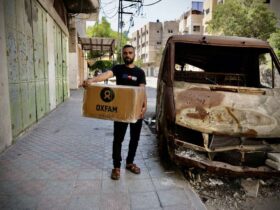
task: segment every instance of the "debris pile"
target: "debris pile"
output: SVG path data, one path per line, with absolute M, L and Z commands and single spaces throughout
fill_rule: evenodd
M 257 205 L 268 205 L 266 209 L 274 209 L 269 207 L 272 202 L 269 201 L 273 199 L 275 204 L 280 206 L 280 179 L 278 178 L 265 179 L 247 178 L 239 178 L 233 177 L 221 176 L 210 174 L 200 169 L 194 168 L 184 168 L 184 174 L 186 178 L 194 189 L 200 196 L 201 200 L 205 203 L 207 209 L 251 209 L 249 208 L 255 209 Z
M 268 153 L 268 157 L 265 162 L 268 166 L 277 170 L 280 171 L 280 153 Z

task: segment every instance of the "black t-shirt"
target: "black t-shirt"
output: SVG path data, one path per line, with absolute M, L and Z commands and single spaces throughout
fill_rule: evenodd
M 142 69 L 136 66 L 133 68 L 129 68 L 123 64 L 121 65 L 117 65 L 112 68 L 112 70 L 115 77 L 116 75 L 116 81 L 117 85 L 140 86 L 138 85 L 142 84 L 146 84 L 146 80 L 145 73 Z

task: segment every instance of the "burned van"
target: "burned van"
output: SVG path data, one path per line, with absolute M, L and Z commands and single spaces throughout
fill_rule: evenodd
M 193 35 L 176 35 L 169 38 L 164 50 L 158 77 L 156 117 L 156 127 L 158 135 L 160 153 L 162 157 L 169 157 L 178 164 L 205 169 L 211 172 L 220 172 L 235 175 L 254 175 L 258 176 L 269 175 L 280 175 L 277 166 L 272 167 L 268 166 L 267 161 L 269 154 L 280 153 L 280 65 L 274 52 L 267 42 L 261 40 L 249 38 Z

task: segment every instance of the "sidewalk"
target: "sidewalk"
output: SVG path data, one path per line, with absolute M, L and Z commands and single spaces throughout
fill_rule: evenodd
M 135 162 L 141 167 L 141 175 L 135 175 L 124 169 L 124 163 L 122 164 L 121 179 L 117 181 L 110 180 L 110 174 L 112 167 L 111 150 L 112 145 L 113 123 L 109 121 L 93 119 L 81 117 L 82 90 L 71 91 L 71 98 L 43 119 L 24 135 L 20 137 L 16 143 L 5 152 L 0 155 L 0 208 L 9 210 L 34 209 L 44 210 L 49 209 L 57 210 L 64 209 L 80 210 L 84 209 L 115 210 L 135 210 L 140 209 L 151 210 L 168 209 L 172 210 L 195 209 L 206 209 L 201 201 L 174 166 L 164 168 L 157 155 L 156 138 L 144 123 Z M 123 160 L 127 153 L 129 135 L 126 135 L 123 145 Z

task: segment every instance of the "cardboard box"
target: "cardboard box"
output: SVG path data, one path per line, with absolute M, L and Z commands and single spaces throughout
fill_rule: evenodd
M 95 84 L 91 85 L 84 90 L 83 107 L 83 116 L 88 117 L 117 121 L 124 122 L 135 123 L 140 117 L 142 106 L 144 101 L 145 93 L 145 88 L 141 87 L 126 86 L 116 85 L 111 85 Z

